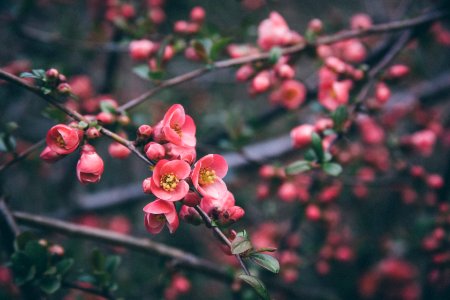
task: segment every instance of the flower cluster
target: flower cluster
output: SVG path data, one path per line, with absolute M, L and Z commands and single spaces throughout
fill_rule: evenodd
M 175 103 L 165 114 L 164 118 L 153 127 L 146 125 L 139 126 L 137 142 L 141 144 L 148 159 L 154 163 L 153 174 L 144 180 L 142 184 L 144 193 L 152 194 L 158 198 L 144 207 L 145 217 L 145 225 L 148 231 L 154 234 L 159 233 L 166 223 L 171 234 L 178 228 L 179 220 L 175 203 L 182 200 L 183 205 L 180 211 L 180 216 L 185 220 L 199 220 L 200 216 L 194 208 L 197 204 L 215 221 L 221 225 L 228 225 L 240 219 L 244 214 L 243 209 L 235 205 L 234 197 L 228 190 L 223 180 L 228 170 L 228 166 L 224 158 L 217 154 L 206 155 L 195 162 L 196 156 L 196 127 L 192 118 L 185 113 L 183 106 Z

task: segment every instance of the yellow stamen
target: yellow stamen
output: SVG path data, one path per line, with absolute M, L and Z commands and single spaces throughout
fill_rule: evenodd
M 202 185 L 208 185 L 214 183 L 215 179 L 216 181 L 216 176 L 215 171 L 209 168 L 201 168 L 199 178 L 199 184 Z
M 62 136 L 60 135 L 59 134 L 56 138 L 56 143 L 59 145 L 57 146 L 64 147 L 66 144 Z
M 182 132 L 181 127 L 179 124 L 174 124 L 172 127 L 172 128 L 180 137 L 182 136 Z
M 169 173 L 162 176 L 160 181 L 160 185 L 164 190 L 169 192 L 174 191 L 177 186 L 179 182 L 179 180 L 175 175 L 174 173 Z

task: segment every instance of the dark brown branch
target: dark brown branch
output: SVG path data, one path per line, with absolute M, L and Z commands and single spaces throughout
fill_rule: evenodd
M 45 139 L 43 139 L 34 144 L 22 152 L 17 155 L 17 156 L 0 166 L 0 173 L 1 173 L 8 168 L 14 164 L 24 159 L 36 150 L 42 147 L 45 143 Z
M 190 253 L 159 243 L 150 240 L 146 238 L 139 238 L 121 234 L 112 231 L 84 226 L 42 216 L 38 216 L 23 212 L 14 212 L 13 215 L 17 222 L 23 225 L 29 226 L 60 233 L 74 237 L 78 237 L 115 246 L 119 246 L 148 254 L 155 254 L 159 256 L 170 258 L 177 260 L 178 264 L 186 268 L 210 275 L 215 278 L 231 281 L 232 277 L 225 269 L 207 260 L 198 257 Z

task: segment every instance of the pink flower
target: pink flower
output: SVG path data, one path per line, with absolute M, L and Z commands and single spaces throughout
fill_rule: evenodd
M 52 163 L 57 161 L 65 157 L 65 155 L 59 154 L 55 152 L 52 150 L 47 146 L 41 153 L 40 156 L 41 159 L 49 163 Z
M 213 219 L 222 225 L 228 225 L 235 222 L 241 218 L 242 218 L 245 212 L 241 207 L 235 205 L 235 200 L 233 194 L 227 191 L 224 197 L 220 198 L 204 197 L 200 203 L 200 207 Z
M 269 50 L 275 46 L 284 46 L 296 42 L 299 38 L 298 34 L 290 30 L 286 22 L 282 16 L 276 12 L 271 12 L 269 18 L 262 21 L 258 28 L 258 44 L 261 48 L 265 50 Z
M 82 148 L 81 156 L 77 164 L 77 168 L 76 168 L 78 180 L 83 184 L 88 183 L 98 183 L 104 170 L 104 164 L 101 158 L 96 152 L 94 147 L 86 143 Z
M 314 131 L 315 131 L 315 127 L 312 125 L 308 124 L 304 124 L 296 127 L 292 129 L 290 133 L 291 139 L 295 148 L 301 148 L 307 146 L 311 143 L 312 138 L 311 136 Z
M 114 142 L 110 144 L 108 148 L 108 151 L 112 158 L 123 159 L 127 158 L 130 154 L 132 152 L 128 148 L 121 144 L 117 142 Z
M 191 170 L 189 164 L 181 160 L 173 160 L 171 161 L 163 159 L 156 164 L 150 184 L 151 192 L 157 197 L 163 200 L 170 201 L 177 201 L 182 199 L 189 192 L 189 185 L 183 180 L 188 177 Z
M 359 14 L 355 14 L 351 19 L 351 28 L 354 29 L 367 29 L 371 27 L 372 25 L 372 20 L 370 16 L 366 14 L 360 13 Z
M 391 95 L 391 92 L 388 86 L 383 82 L 380 82 L 376 84 L 375 93 L 376 100 L 381 104 L 382 104 L 386 103 L 389 99 Z
M 152 55 L 150 54 L 154 53 L 157 48 L 153 42 L 149 40 L 141 39 L 143 40 L 135 40 L 131 42 L 129 46 L 130 56 L 135 60 L 143 60 L 147 59 Z
M 196 152 L 195 147 L 184 147 L 175 145 L 171 143 L 167 143 L 163 145 L 166 152 L 166 154 L 167 158 L 172 159 L 178 159 L 183 160 L 190 164 L 191 164 L 195 161 L 196 157 Z
M 178 146 L 189 147 L 195 147 L 196 143 L 196 136 L 195 138 L 196 127 L 192 118 L 188 115 L 186 115 L 183 106 L 179 104 L 175 104 L 167 111 L 162 121 L 155 126 L 154 130 L 155 140 L 158 141 L 167 141 L 174 144 Z
M 296 109 L 305 101 L 306 97 L 306 88 L 302 83 L 295 80 L 287 80 L 282 83 L 280 88 L 272 93 L 270 98 L 273 103 L 277 103 L 284 107 L 288 109 Z
M 61 155 L 69 154 L 76 150 L 79 145 L 80 141 L 80 136 L 79 138 L 78 130 L 69 126 L 63 124 L 59 124 L 52 127 L 48 132 L 46 137 L 46 141 L 48 146 L 52 151 L 57 153 Z
M 251 90 L 257 93 L 261 93 L 266 91 L 270 88 L 271 84 L 271 79 L 270 72 L 266 70 L 259 72 L 253 79 L 251 83 Z
M 349 94 L 352 87 L 352 81 L 348 80 L 344 80 L 342 81 L 335 81 L 330 83 L 328 82 L 323 82 L 319 83 L 319 90 L 318 97 L 319 103 L 327 109 L 332 111 L 336 109 L 339 105 L 347 104 L 349 99 Z
M 190 19 L 194 22 L 198 23 L 202 23 L 204 21 L 206 14 L 205 10 L 201 7 L 199 6 L 197 6 L 193 8 L 190 13 Z
M 174 233 L 179 225 L 179 221 L 177 213 L 173 202 L 170 202 L 159 199 L 156 200 L 146 205 L 143 209 L 145 213 L 144 221 L 147 231 L 153 234 L 158 234 L 163 228 L 166 224 L 169 229 L 170 233 Z
M 435 142 L 436 142 L 436 135 L 432 130 L 426 129 L 414 133 L 410 138 L 411 143 L 416 150 L 421 154 L 424 156 L 429 156 L 432 154 Z
M 218 199 L 224 197 L 227 190 L 226 184 L 224 183 L 222 179 L 226 174 L 228 170 L 228 166 L 226 161 L 221 155 L 215 154 L 210 154 L 200 159 L 199 159 L 195 165 L 191 175 L 192 182 L 194 186 L 202 196 L 206 196 Z

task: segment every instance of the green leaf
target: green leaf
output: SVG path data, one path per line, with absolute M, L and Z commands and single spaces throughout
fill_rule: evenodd
M 322 141 L 320 137 L 317 133 L 313 132 L 311 138 L 312 136 L 312 147 L 319 161 L 323 161 L 324 156 L 324 152 L 322 144 Z
M 236 237 L 231 244 L 231 250 L 232 254 L 239 254 L 251 249 L 252 249 L 252 245 L 250 241 L 247 238 L 239 236 L 236 236 Z
M 214 41 L 210 51 L 210 58 L 212 61 L 216 60 L 221 51 L 230 43 L 232 39 L 230 38 L 220 38 L 216 40 L 214 40 Z
M 117 255 L 111 255 L 106 258 L 106 268 L 105 266 L 106 271 L 110 273 L 111 274 L 115 273 L 121 262 L 121 257 Z
M 340 131 L 341 131 L 344 124 L 348 117 L 347 107 L 342 105 L 341 105 L 333 112 L 331 116 L 333 120 L 334 129 L 339 132 Z
M 11 259 L 12 264 L 12 268 L 14 275 L 14 280 L 17 285 L 21 285 L 33 279 L 36 273 L 36 267 L 32 263 L 30 259 L 24 252 L 20 251 L 21 252 L 16 252 L 12 254 Z
M 322 169 L 328 174 L 332 176 L 338 176 L 342 171 L 342 166 L 336 163 L 325 163 L 324 165 L 323 163 Z
M 134 73 L 141 78 L 148 80 L 149 78 L 150 69 L 149 69 L 148 65 L 144 64 L 140 64 L 142 65 L 135 66 L 133 69 L 133 73 Z
M 272 47 L 269 53 L 269 63 L 272 64 L 276 64 L 281 56 L 282 56 L 282 49 L 279 47 Z
M 15 138 L 8 133 L 0 133 L 0 151 L 3 152 L 13 152 L 16 146 L 16 143 Z
M 36 267 L 36 272 L 39 274 L 43 273 L 47 268 L 48 262 L 48 253 L 47 248 L 39 244 L 38 241 L 34 240 L 28 242 L 25 247 L 24 253 L 29 257 L 32 262 Z
M 105 268 L 105 257 L 98 249 L 94 249 L 92 253 L 91 261 L 93 269 L 96 271 L 103 271 Z
M 317 156 L 313 149 L 309 149 L 305 152 L 304 156 L 305 160 L 306 160 L 310 162 L 315 162 L 317 160 Z
M 261 298 L 265 300 L 270 300 L 270 297 L 265 286 L 261 280 L 253 276 L 245 275 L 246 274 L 242 274 L 238 276 L 240 279 L 244 281 L 252 287 L 254 288 L 254 289 Z
M 63 275 L 67 273 L 74 263 L 74 259 L 70 258 L 66 258 L 58 262 L 56 265 L 57 270 L 59 274 Z
M 52 294 L 58 290 L 61 286 L 61 280 L 60 276 L 56 275 L 57 276 L 50 275 L 52 276 L 43 276 L 39 283 L 39 288 L 44 292 L 48 294 Z
M 88 123 L 84 121 L 81 121 L 78 123 L 78 127 L 81 129 L 85 129 L 89 127 L 89 124 Z
M 278 273 L 280 269 L 280 265 L 277 259 L 270 255 L 261 253 L 254 253 L 250 255 L 250 260 L 273 273 Z
M 33 232 L 28 231 L 24 231 L 16 237 L 16 239 L 14 243 L 14 247 L 16 251 L 23 250 L 24 250 L 26 245 L 29 241 L 37 239 Z
M 102 112 L 114 114 L 116 113 L 116 109 L 114 105 L 109 101 L 101 101 L 100 104 L 100 108 Z
M 311 170 L 310 162 L 308 161 L 303 160 L 299 160 L 288 165 L 285 169 L 286 174 L 291 175 L 295 175 L 306 171 Z
M 156 81 L 162 80 L 164 77 L 165 72 L 162 70 L 157 70 L 155 71 L 150 71 L 149 74 L 149 78 Z
M 24 72 L 20 74 L 20 77 L 23 78 L 37 78 L 36 75 L 29 72 Z

